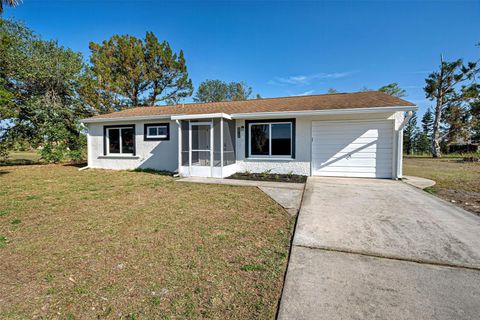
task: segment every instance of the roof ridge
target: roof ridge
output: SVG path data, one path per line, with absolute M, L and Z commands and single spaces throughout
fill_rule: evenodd
M 346 95 L 362 93 L 370 93 L 374 92 L 377 93 L 381 91 L 375 90 L 371 90 L 369 91 L 365 91 L 343 92 L 329 93 L 315 94 L 291 96 L 275 97 L 257 98 L 253 99 L 241 100 L 226 100 L 210 102 L 197 102 L 181 103 L 174 105 L 160 105 L 142 106 L 138 106 L 128 109 L 130 110 L 136 108 L 142 108 L 163 107 L 172 107 L 185 106 L 205 104 L 212 104 L 244 102 L 248 101 L 269 100 L 280 99 L 301 98 L 314 97 L 323 96 L 342 95 Z

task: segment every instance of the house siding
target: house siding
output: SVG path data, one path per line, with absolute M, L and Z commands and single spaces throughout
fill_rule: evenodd
M 241 136 L 236 138 L 237 148 L 237 157 L 238 171 L 245 172 L 259 173 L 269 171 L 272 173 L 285 174 L 290 173 L 311 176 L 311 155 L 312 133 L 312 121 L 321 121 L 376 120 L 395 120 L 395 131 L 396 133 L 392 148 L 397 151 L 398 135 L 398 129 L 403 119 L 403 112 L 397 112 L 395 113 L 384 113 L 364 114 L 336 116 L 330 115 L 321 116 L 301 117 L 296 117 L 295 155 L 295 159 L 283 160 L 254 159 L 245 157 L 245 130 L 247 130 L 244 120 L 237 120 L 236 124 L 237 128 L 244 128 L 241 132 Z M 395 169 L 396 165 L 397 157 L 395 152 L 393 165 L 394 167 L 394 177 L 400 177 L 401 173 L 397 173 Z M 279 118 L 269 118 L 272 120 Z
M 88 123 L 88 165 L 92 168 L 119 169 L 149 168 L 159 170 L 175 171 L 179 170 L 178 161 L 178 124 L 174 121 L 160 121 L 170 123 L 170 135 L 169 140 L 161 141 L 144 141 L 144 123 L 159 123 L 158 119 L 150 121 L 129 121 L 101 123 Z M 389 113 L 354 114 L 338 116 L 331 115 L 296 117 L 295 158 L 286 160 L 277 160 L 245 158 L 245 119 L 236 119 L 235 123 L 236 163 L 232 167 L 238 172 L 246 172 L 259 173 L 268 171 L 272 173 L 287 174 L 311 175 L 312 121 L 385 120 L 389 119 L 394 121 L 393 161 L 392 166 L 393 178 L 401 178 L 401 157 L 402 149 L 401 142 L 402 132 L 399 128 L 403 120 L 403 112 Z M 115 125 L 135 124 L 136 138 L 136 158 L 105 157 L 103 153 L 104 135 L 103 131 L 104 125 Z M 262 117 L 262 119 L 274 120 L 279 118 Z M 240 128 L 240 137 L 236 134 Z
M 169 140 L 153 141 L 144 141 L 144 124 L 153 123 L 158 123 L 158 120 L 154 121 L 130 121 L 111 123 L 91 123 L 87 125 L 88 131 L 88 166 L 92 168 L 117 169 L 123 170 L 136 168 L 175 171 L 178 169 L 178 128 L 176 122 L 167 120 L 161 122 L 170 124 L 170 133 Z M 129 158 L 104 156 L 104 126 L 121 125 L 127 125 L 130 124 L 135 124 L 135 142 L 136 156 Z

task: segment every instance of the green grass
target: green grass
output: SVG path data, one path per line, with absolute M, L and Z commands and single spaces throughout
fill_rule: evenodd
M 0 319 L 51 318 L 92 319 L 97 318 L 170 319 L 205 318 L 232 319 L 274 319 L 283 282 L 294 221 L 281 207 L 256 188 L 178 183 L 170 176 L 140 172 L 94 170 L 78 171 L 75 167 L 56 165 L 5 167 L 0 168 L 0 183 L 3 187 L 0 196 L 0 258 L 2 265 L 0 276 L 0 289 L 2 293 L 0 308 Z
M 39 153 L 35 151 L 13 151 L 12 153 L 11 151 L 7 160 L 0 160 L 0 166 L 15 165 L 42 164 Z
M 473 153 L 453 153 L 443 154 L 442 157 L 444 159 L 462 159 L 465 157 L 480 157 L 480 152 L 475 152 L 477 153 L 471 152 Z M 424 154 L 404 155 L 405 158 L 427 158 L 432 159 L 431 153 L 422 153 Z
M 480 214 L 480 162 L 464 162 L 459 159 L 445 158 L 436 159 L 430 158 L 404 158 L 404 174 L 409 175 L 427 178 L 436 181 L 436 185 L 432 187 L 428 188 L 427 192 L 431 193 L 443 198 L 448 201 L 457 203 L 466 209 L 473 212 Z

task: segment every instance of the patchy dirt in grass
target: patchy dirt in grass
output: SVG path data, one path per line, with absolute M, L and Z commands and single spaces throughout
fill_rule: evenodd
M 446 189 L 443 188 L 438 190 L 433 192 L 433 193 L 442 198 L 452 203 L 462 207 L 464 209 L 480 216 L 480 192 L 465 191 Z
M 436 195 L 473 213 L 480 215 L 480 163 L 476 162 L 465 162 L 460 159 L 453 159 L 449 158 L 445 159 L 419 158 L 404 158 L 404 174 L 427 178 L 436 181 L 436 185 L 425 190 Z
M 283 282 L 294 221 L 281 207 L 256 188 L 176 183 L 172 177 L 140 172 L 93 170 L 78 171 L 76 167 L 56 165 L 0 167 L 0 207 L 0 319 L 30 319 L 34 318 L 57 319 L 176 319 L 199 318 L 234 319 L 274 319 Z

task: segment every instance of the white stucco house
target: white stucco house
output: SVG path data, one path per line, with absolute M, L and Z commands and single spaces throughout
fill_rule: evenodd
M 88 132 L 88 168 L 123 169 L 147 168 L 177 172 L 183 176 L 226 177 L 236 172 L 264 172 L 318 176 L 364 177 L 396 179 L 402 177 L 402 130 L 409 114 L 417 108 L 413 103 L 372 90 L 368 92 L 346 93 L 208 103 L 181 104 L 172 106 L 139 107 L 97 116 L 82 120 Z

